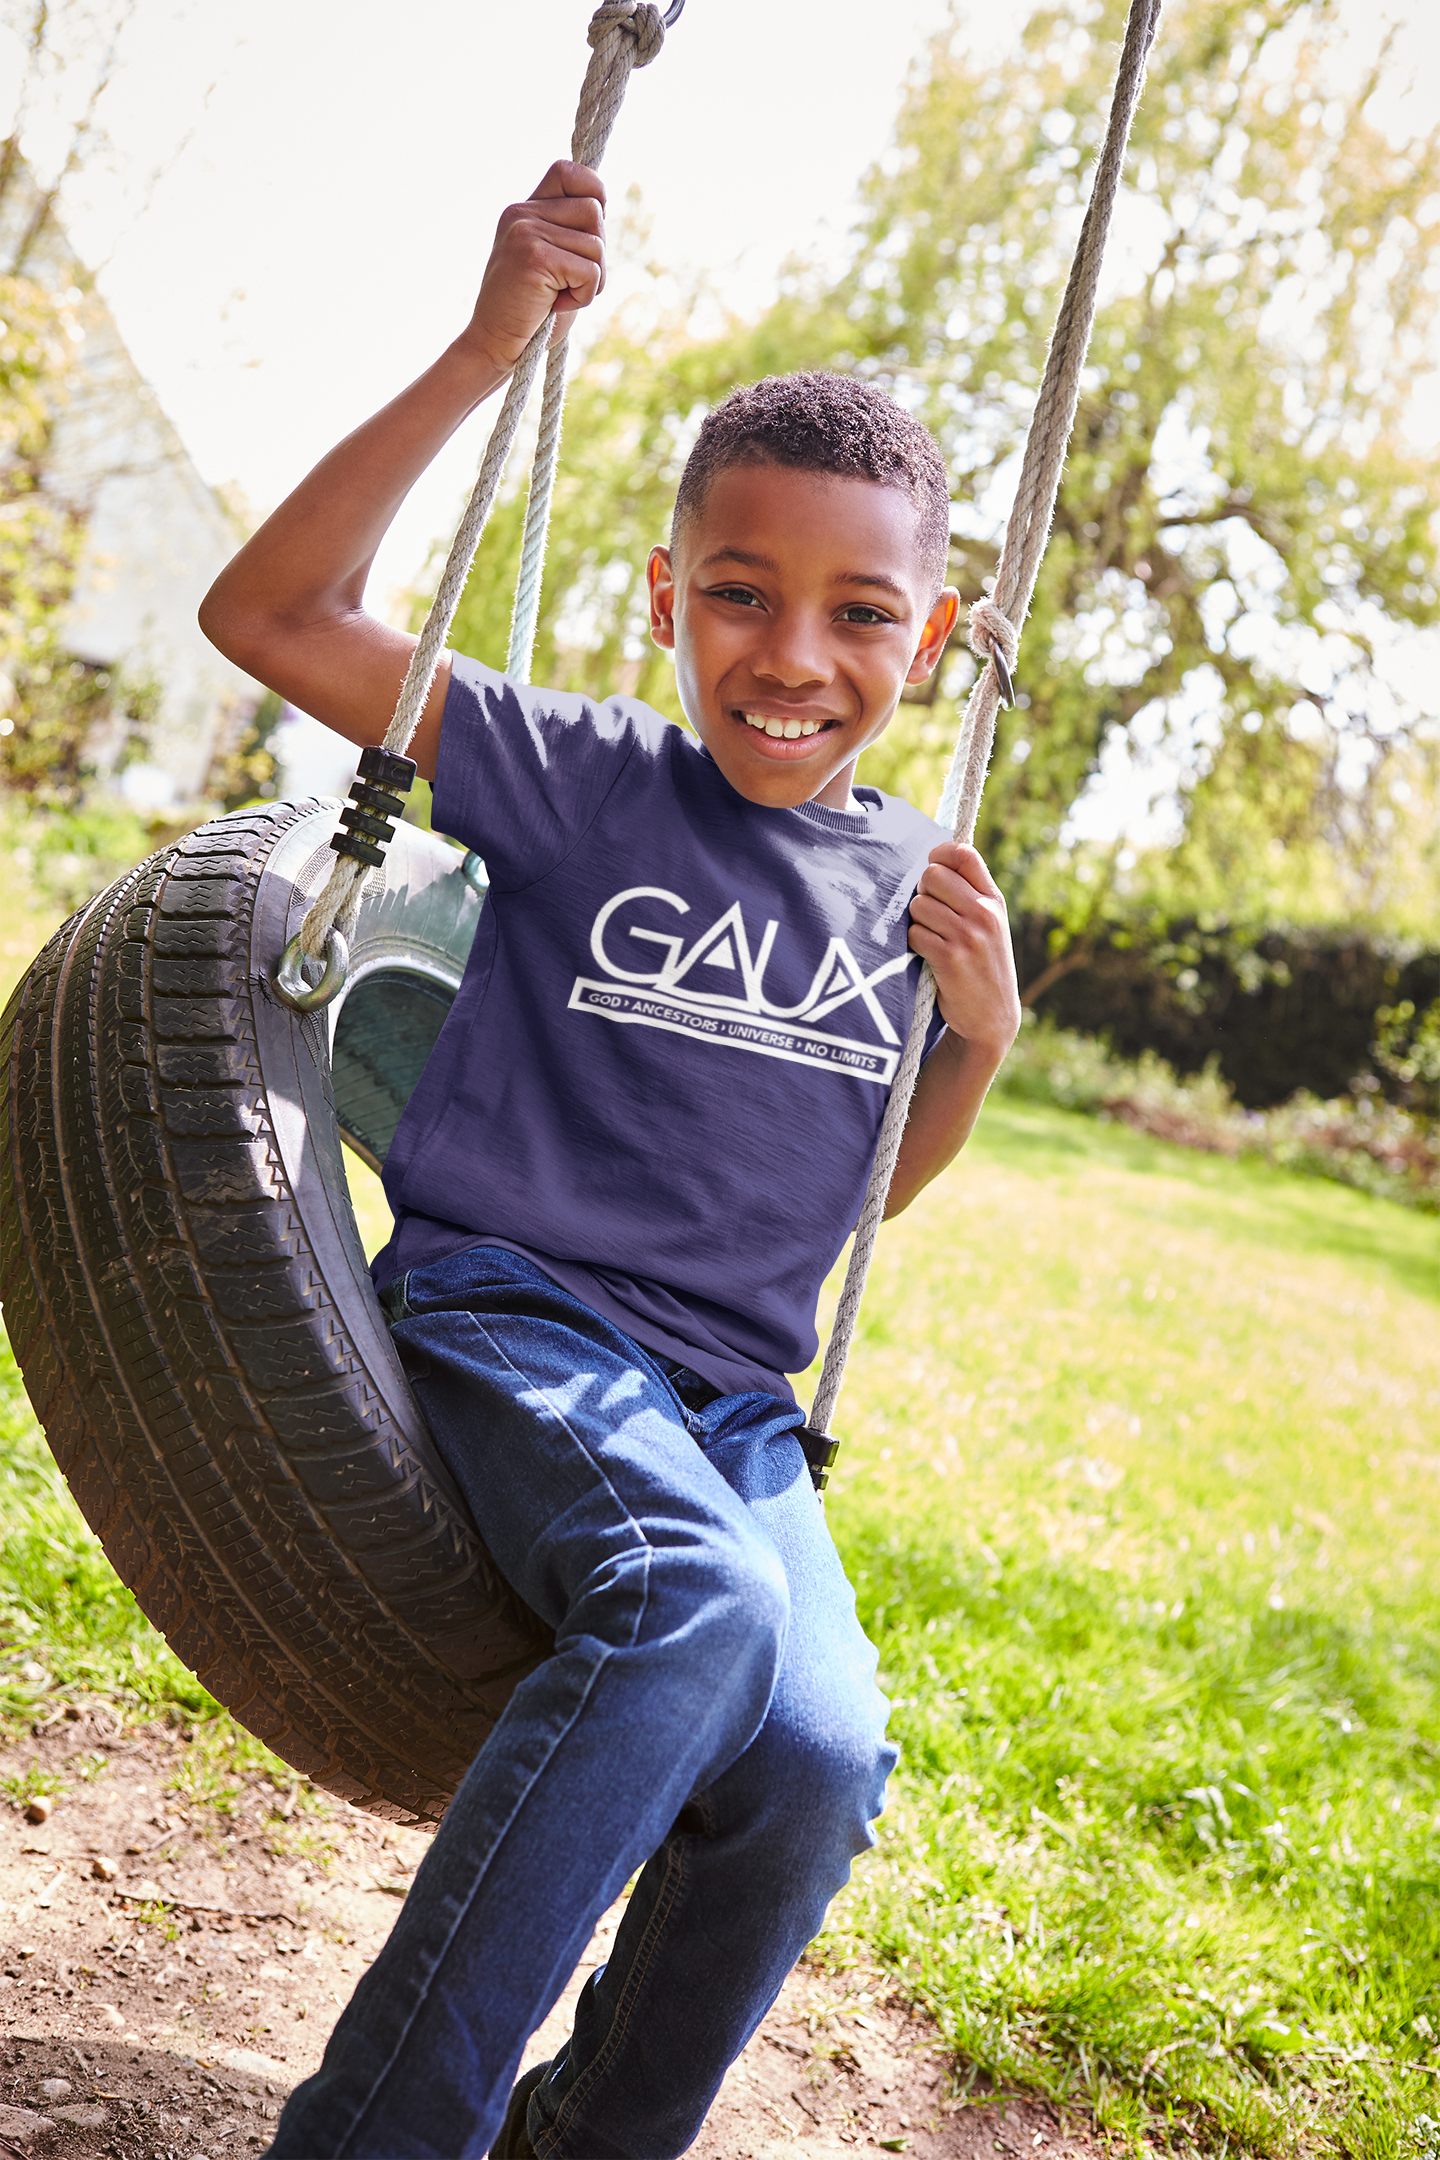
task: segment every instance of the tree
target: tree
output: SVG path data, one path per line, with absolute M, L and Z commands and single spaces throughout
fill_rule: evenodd
M 1014 904 L 1044 886 L 1076 802 L 1117 739 L 1178 768 L 1177 833 L 1197 877 L 1236 919 L 1283 912 L 1354 853 L 1385 803 L 1390 771 L 1423 717 L 1399 704 L 1379 673 L 1387 639 L 1440 619 L 1434 528 L 1440 483 L 1402 448 L 1401 422 L 1435 310 L 1440 250 L 1432 138 L 1397 150 L 1366 114 L 1385 56 L 1356 81 L 1339 82 L 1330 0 L 1182 0 L 1165 14 L 1129 161 L 1129 182 L 1056 519 L 1021 657 L 1022 709 L 1003 717 L 979 836 Z M 953 25 L 930 45 L 905 94 L 892 151 L 867 179 L 850 267 L 835 282 L 799 271 L 761 322 L 695 341 L 684 323 L 618 323 L 594 350 L 573 391 L 536 668 L 557 680 L 616 681 L 672 711 L 667 668 L 641 642 L 640 573 L 700 411 L 735 380 L 791 365 L 837 365 L 882 381 L 926 417 L 946 451 L 957 506 L 952 575 L 970 600 L 994 569 L 998 535 L 1103 122 L 1121 15 L 1119 0 L 1063 0 L 1030 18 L 1011 57 L 979 67 Z M 868 760 L 870 776 L 933 802 L 973 663 L 960 649 Z M 479 575 L 459 632 L 492 659 L 503 649 L 502 546 Z
M 81 742 L 90 725 L 91 682 L 73 679 L 58 634 L 59 615 L 70 595 L 81 532 L 76 513 L 44 492 L 43 479 L 58 406 L 63 399 L 70 352 L 65 307 L 23 277 L 0 276 L 0 577 L 0 666 L 3 670 L 5 784 L 29 792 L 67 790 L 76 783 Z
M 96 745 L 103 733 L 123 738 L 110 766 L 143 752 L 146 728 L 158 704 L 158 687 L 146 677 L 80 661 L 68 649 L 63 631 L 98 473 L 90 472 L 83 490 L 57 469 L 57 437 L 79 394 L 76 363 L 95 304 L 93 281 L 72 254 L 57 217 L 62 191 L 83 164 L 107 153 L 97 111 L 115 72 L 118 41 L 133 9 L 120 0 L 32 0 L 13 24 L 23 49 L 23 67 L 9 131 L 0 146 L 0 675 L 0 784 L 42 805 L 74 806 L 94 778 Z M 35 111 L 59 86 L 68 88 L 64 154 L 48 178 L 38 179 L 24 155 L 24 138 Z M 92 383 L 85 394 L 87 420 L 93 428 L 102 394 Z
M 1138 265 L 1102 312 L 1023 663 L 1029 709 L 1008 719 L 985 807 L 983 841 L 1017 887 L 1054 841 L 1112 731 L 1163 730 L 1187 765 L 1188 830 L 1221 847 L 1238 802 L 1249 810 L 1223 868 L 1225 889 L 1269 903 L 1274 878 L 1254 875 L 1256 825 L 1284 849 L 1341 837 L 1348 796 L 1336 776 L 1357 738 L 1372 754 L 1406 731 L 1381 732 L 1386 699 L 1372 673 L 1377 638 L 1387 624 L 1436 621 L 1435 478 L 1398 447 L 1401 422 L 1436 304 L 1427 275 L 1440 262 L 1431 141 L 1396 151 L 1366 116 L 1378 71 L 1338 88 L 1324 0 L 1207 1 L 1167 12 L 1133 139 L 1131 225 Z M 1038 357 L 1033 325 L 1047 314 L 1073 234 L 1077 173 L 1098 139 L 1118 11 L 1070 4 L 1031 19 L 1014 62 L 979 73 L 943 39 L 905 101 L 893 170 L 871 177 L 864 248 L 846 293 L 876 362 L 922 403 L 950 453 L 961 501 L 982 502 L 1019 442 Z

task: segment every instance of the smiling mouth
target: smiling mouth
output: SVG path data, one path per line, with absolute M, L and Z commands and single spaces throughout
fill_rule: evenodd
M 792 718 L 788 719 L 742 710 L 738 716 L 748 727 L 774 740 L 793 741 L 814 736 L 830 727 L 839 724 L 831 720 L 821 720 Z

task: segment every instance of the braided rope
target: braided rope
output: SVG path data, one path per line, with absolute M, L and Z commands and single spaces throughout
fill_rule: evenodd
M 1080 378 L 1093 323 L 1099 274 L 1148 53 L 1158 23 L 1161 0 L 1132 0 L 1100 159 L 1072 266 L 1054 329 L 1001 552 L 993 599 L 976 603 L 969 616 L 969 640 L 980 658 L 988 661 L 997 649 L 1012 670 L 1048 535 L 1079 394 Z M 878 1229 L 883 1217 L 937 994 L 930 966 L 923 965 L 912 1023 L 887 1105 L 809 1424 L 814 1432 L 827 1434 L 838 1399 Z M 967 704 L 939 808 L 939 818 L 962 844 L 971 843 L 994 739 L 999 687 L 993 664 L 983 666 Z
M 552 344 L 547 357 L 537 444 L 531 471 L 505 674 L 520 683 L 529 683 L 540 603 L 547 536 L 557 467 L 566 383 L 568 335 Z
M 526 345 L 513 374 L 472 492 L 419 638 L 382 746 L 403 755 L 422 715 L 459 601 L 556 319 L 553 312 Z M 581 90 L 572 140 L 572 158 L 593 168 L 600 163 L 633 70 L 655 59 L 664 41 L 664 22 L 653 0 L 603 0 L 587 28 L 591 57 Z M 540 435 L 549 466 L 542 470 L 539 453 L 528 504 L 511 657 L 520 638 L 526 675 L 533 639 L 564 388 L 564 339 L 551 349 Z M 326 884 L 304 918 L 300 934 L 303 953 L 318 959 L 333 927 L 348 941 L 358 918 L 364 866 L 340 855 Z
M 545 550 L 558 457 L 565 391 L 569 323 L 550 346 L 546 367 L 538 440 L 532 464 L 505 674 L 514 680 L 528 683 L 540 602 Z M 584 91 L 572 139 L 572 159 L 597 166 L 623 98 L 630 68 L 647 65 L 661 51 L 665 23 L 654 6 L 632 12 L 613 1 L 600 9 L 590 27 L 591 44 L 596 44 L 597 26 L 615 21 L 633 55 L 625 69 L 606 72 L 603 94 L 597 94 L 594 112 L 588 110 Z

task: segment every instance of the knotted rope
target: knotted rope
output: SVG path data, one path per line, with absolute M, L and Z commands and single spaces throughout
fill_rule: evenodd
M 556 320 L 554 311 L 530 339 L 517 363 L 472 492 L 404 680 L 382 748 L 403 755 L 421 718 L 458 604 Z M 572 159 L 593 168 L 599 167 L 633 69 L 650 64 L 662 48 L 665 32 L 661 10 L 649 0 L 603 0 L 587 28 L 591 57 L 581 90 L 571 144 Z M 549 351 L 538 446 L 527 508 L 507 672 L 527 681 L 534 634 L 564 392 L 566 341 L 563 336 Z M 340 855 L 326 884 L 306 914 L 300 930 L 301 950 L 314 959 L 323 953 L 333 927 L 349 942 L 358 917 L 364 865 Z
M 1161 0 L 1132 0 L 1105 137 L 1076 252 L 1054 329 L 1003 543 L 992 598 L 978 602 L 969 612 L 969 639 L 983 665 L 966 706 L 937 816 L 963 845 L 971 843 L 993 744 L 1000 689 L 992 659 L 996 649 L 1012 672 L 1051 523 L 1094 316 L 1098 279 L 1146 60 L 1160 14 Z M 809 1423 L 812 1432 L 827 1434 L 841 1387 L 878 1228 L 885 1208 L 935 1004 L 936 986 L 929 964 L 923 964 L 913 1019 L 890 1096 Z

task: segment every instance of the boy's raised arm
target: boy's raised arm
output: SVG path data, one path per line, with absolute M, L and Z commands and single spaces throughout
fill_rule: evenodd
M 415 640 L 365 612 L 364 587 L 378 545 L 410 487 L 471 410 L 507 378 L 529 339 L 553 307 L 563 315 L 589 304 L 604 282 L 603 185 L 591 169 L 562 160 L 553 165 L 531 198 L 504 210 L 471 322 L 428 371 L 330 452 L 241 549 L 208 592 L 198 615 L 203 631 L 226 656 L 295 705 L 357 744 L 378 743 L 390 722 Z M 449 666 L 443 659 L 410 751 L 424 777 L 433 780 Z

